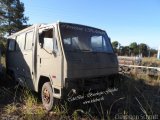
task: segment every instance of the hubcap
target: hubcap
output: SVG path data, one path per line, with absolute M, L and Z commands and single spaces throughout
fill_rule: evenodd
M 49 91 L 45 88 L 43 91 L 43 97 L 45 103 L 46 101 L 47 105 L 50 101 L 50 95 Z

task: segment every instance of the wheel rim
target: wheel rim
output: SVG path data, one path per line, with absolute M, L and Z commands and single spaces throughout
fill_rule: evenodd
M 45 88 L 43 91 L 43 99 L 45 103 L 49 104 L 50 102 L 50 95 L 49 91 Z

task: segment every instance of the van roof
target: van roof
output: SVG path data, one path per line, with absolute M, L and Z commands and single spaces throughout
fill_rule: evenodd
M 12 34 L 13 35 L 11 35 L 6 38 L 12 38 L 20 34 L 33 28 L 37 26 L 39 26 L 39 28 L 47 26 L 54 25 L 60 22 L 55 22 L 57 23 L 47 24 L 43 23 L 39 24 L 34 24 L 28 27 L 17 32 Z
M 33 24 L 33 25 L 28 27 L 13 34 L 7 37 L 10 38 L 14 37 L 20 34 L 33 28 L 37 26 L 39 26 L 39 28 L 46 27 L 52 25 L 63 23 L 66 24 L 74 25 L 78 25 L 82 26 L 89 27 L 97 29 L 99 28 L 97 28 L 90 26 L 80 24 L 65 22 L 61 22 L 59 21 L 54 23 L 48 24 L 43 23 L 39 24 Z M 103 31 L 105 30 L 100 29 L 98 29 Z

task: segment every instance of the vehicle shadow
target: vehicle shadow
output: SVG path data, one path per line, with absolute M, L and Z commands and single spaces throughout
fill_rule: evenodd
M 32 91 L 34 88 L 35 81 L 32 80 L 32 72 L 29 67 L 29 63 L 26 60 L 28 54 L 26 54 L 24 50 L 23 54 L 22 51 L 20 47 L 17 43 L 16 40 L 11 39 L 7 42 L 14 42 L 9 46 L 7 46 L 6 55 L 5 57 L 7 58 L 3 64 L 3 70 L 1 75 L 0 76 L 0 109 L 1 113 L 0 114 L 4 111 L 4 109 L 7 105 L 14 104 L 22 104 L 24 103 L 23 99 L 25 96 L 24 97 L 24 92 L 25 88 L 24 88 L 19 85 L 23 85 L 26 87 L 31 86 L 29 87 Z M 28 53 L 33 50 L 31 49 L 27 51 Z M 17 79 L 18 79 L 18 81 L 14 80 Z M 33 94 L 35 94 L 34 91 Z M 31 62 L 33 61 L 28 61 Z

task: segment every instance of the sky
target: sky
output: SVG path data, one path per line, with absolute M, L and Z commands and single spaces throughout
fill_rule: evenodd
M 53 23 L 59 21 L 65 22 L 76 23 L 96 27 L 105 30 L 112 41 L 118 41 L 122 46 L 128 45 L 133 42 L 137 42 L 138 44 L 142 43 L 146 43 L 150 47 L 156 49 L 160 46 L 160 0 L 20 0 L 24 3 L 25 9 L 25 16 L 29 17 L 28 24 L 47 23 Z

